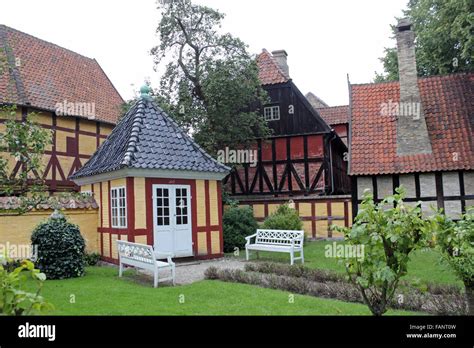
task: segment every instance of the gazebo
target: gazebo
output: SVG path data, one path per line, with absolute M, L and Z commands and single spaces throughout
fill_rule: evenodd
M 214 258 L 223 255 L 222 214 L 221 181 L 229 172 L 229 168 L 215 160 L 188 136 L 150 97 L 148 87 L 144 85 L 141 89 L 141 96 L 119 122 L 112 132 L 85 165 L 69 178 L 81 187 L 81 191 L 92 193 L 99 206 L 98 237 L 101 254 L 104 260 L 116 263 L 118 257 L 116 240 L 122 240 L 150 245 L 158 252 L 170 252 L 176 257 Z

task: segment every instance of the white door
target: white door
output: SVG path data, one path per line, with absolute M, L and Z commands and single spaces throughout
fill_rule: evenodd
M 153 185 L 153 200 L 154 222 L 154 249 L 159 252 L 170 252 L 176 257 L 193 256 L 192 242 L 191 205 L 190 185 Z

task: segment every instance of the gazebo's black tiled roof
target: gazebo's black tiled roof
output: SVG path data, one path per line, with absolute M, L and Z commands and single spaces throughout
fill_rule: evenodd
M 173 170 L 203 172 L 226 173 L 230 169 L 215 160 L 201 148 L 159 107 L 152 101 L 142 97 L 135 104 L 120 121 L 106 140 L 98 149 L 85 165 L 72 175 L 69 179 L 75 179 L 113 171 L 125 168 Z

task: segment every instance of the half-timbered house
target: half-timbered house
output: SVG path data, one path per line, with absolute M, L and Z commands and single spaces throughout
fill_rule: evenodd
M 470 205 L 474 205 L 474 146 L 473 142 L 474 128 L 474 74 L 465 73 L 421 78 L 417 78 L 414 42 L 414 33 L 411 29 L 411 23 L 402 19 L 397 26 L 398 61 L 400 81 L 394 82 L 350 85 L 351 116 L 350 129 L 350 174 L 352 178 L 353 211 L 357 212 L 364 190 L 370 189 L 377 201 L 393 193 L 395 188 L 403 184 L 407 193 L 407 202 L 415 203 L 421 200 L 421 207 L 424 213 L 430 213 L 432 208 L 443 208 L 447 214 L 456 217 Z
M 278 205 L 291 199 L 295 202 L 305 225 L 306 234 L 313 237 L 323 237 L 332 236 L 327 227 L 333 222 L 347 224 L 350 219 L 349 197 L 343 195 L 350 191 L 350 182 L 347 175 L 346 146 L 337 132 L 328 125 L 290 78 L 286 52 L 282 50 L 270 53 L 264 49 L 257 59 L 260 80 L 270 99 L 268 104 L 262 106 L 262 114 L 272 131 L 272 135 L 266 139 L 258 139 L 254 148 L 257 152 L 257 162 L 255 167 L 248 163 L 237 166 L 225 180 L 226 190 L 242 204 L 253 206 L 255 216 L 261 220 L 270 214 Z
M 17 105 L 17 120 L 20 121 L 33 112 L 38 116 L 34 119 L 44 127 L 52 130 L 53 140 L 44 155 L 44 178 L 51 192 L 73 190 L 79 190 L 72 181 L 68 180 L 68 176 L 83 165 L 110 133 L 120 115 L 123 100 L 96 60 L 92 59 L 6 26 L 0 24 L 0 105 Z M 10 157 L 10 172 L 17 176 L 22 167 Z M 0 133 L 5 129 L 4 120 L 0 119 Z

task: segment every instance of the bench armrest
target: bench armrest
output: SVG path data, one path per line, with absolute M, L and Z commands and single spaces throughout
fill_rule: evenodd
M 155 259 L 157 259 L 165 257 L 167 258 L 168 263 L 173 264 L 175 263 L 172 261 L 172 257 L 175 256 L 171 253 L 165 252 L 155 252 Z
M 246 237 L 245 236 L 246 242 L 247 240 L 246 245 L 250 245 L 251 239 L 257 236 L 257 233 L 254 234 Z

